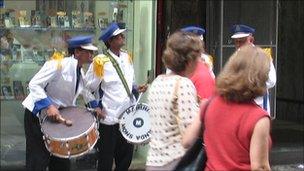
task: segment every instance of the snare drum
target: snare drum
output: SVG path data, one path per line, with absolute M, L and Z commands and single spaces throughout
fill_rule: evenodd
M 91 150 L 94 146 L 98 140 L 99 136 L 96 119 L 91 112 L 84 108 L 76 107 L 68 107 L 59 110 L 61 114 L 64 118 L 72 121 L 72 126 L 67 126 L 62 123 L 52 122 L 44 113 L 44 117 L 42 118 L 41 127 L 42 132 L 44 135 L 43 137 L 45 145 L 48 151 L 53 155 L 62 158 L 71 158 L 80 156 L 85 154 Z
M 135 110 L 135 105 L 133 105 L 126 109 L 122 114 L 119 121 L 120 131 L 124 138 L 131 143 L 136 144 L 141 144 L 146 143 L 150 140 L 151 129 L 149 115 L 149 108 L 146 104 L 142 103 L 138 103 Z

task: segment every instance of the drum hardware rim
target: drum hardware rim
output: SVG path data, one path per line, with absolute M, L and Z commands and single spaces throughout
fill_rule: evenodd
M 93 129 L 95 124 L 93 123 L 96 121 L 94 121 L 89 128 L 90 129 L 88 129 L 84 132 L 76 136 L 71 137 L 67 138 L 55 138 L 48 135 L 48 138 L 48 139 L 58 141 L 63 141 L 61 140 L 69 141 L 74 139 L 77 138 L 81 137 L 87 134 Z M 42 133 L 46 135 L 48 134 L 45 134 L 44 130 L 41 126 L 42 132 Z M 94 120 L 97 120 L 95 119 L 97 118 L 93 117 Z
M 149 137 L 148 139 L 140 143 L 137 143 L 131 142 L 127 140 L 127 141 L 129 144 L 138 145 L 143 145 L 141 146 L 147 145 L 150 141 L 151 138 Z
M 49 134 L 44 134 L 44 132 L 42 132 L 43 134 L 43 138 L 42 136 L 43 140 L 47 141 L 45 140 L 50 140 L 49 136 L 47 135 Z
M 118 117 L 119 125 L 120 123 L 120 121 L 123 116 L 122 114 L 126 111 L 122 112 Z M 147 103 L 137 103 L 139 104 L 143 105 L 142 104 L 149 107 Z M 135 105 L 132 105 L 127 108 L 127 109 L 133 106 L 135 107 Z M 133 114 L 136 112 L 132 113 Z M 135 110 L 136 110 L 136 109 L 135 108 Z
M 72 158 L 76 158 L 81 156 L 85 154 L 93 149 L 98 140 L 97 138 L 96 140 L 88 149 L 81 153 L 72 155 L 69 154 L 70 152 L 70 150 L 68 150 L 68 151 L 69 156 L 61 155 L 56 153 L 52 153 L 50 152 L 51 155 L 62 158 L 66 158 L 67 160 L 67 158 L 71 159 Z M 48 151 L 51 151 L 49 147 L 47 146 Z

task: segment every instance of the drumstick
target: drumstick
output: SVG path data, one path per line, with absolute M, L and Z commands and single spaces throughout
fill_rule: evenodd
M 67 126 L 72 126 L 72 121 L 70 120 L 68 120 L 64 118 L 60 115 L 59 117 L 59 121 L 62 123 L 63 123 Z
M 135 112 L 134 110 L 133 115 L 135 114 L 136 110 L 136 108 L 140 100 L 143 93 L 142 91 L 139 95 L 135 105 L 134 108 Z

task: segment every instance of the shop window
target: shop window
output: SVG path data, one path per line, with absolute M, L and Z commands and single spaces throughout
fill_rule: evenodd
M 133 13 L 134 3 L 131 1 L 119 1 L 115 0 L 109 1 L 81 1 L 59 0 L 47 0 L 39 1 L 27 0 L 23 1 L 17 0 L 5 0 L 0 8 L 1 54 L 0 58 L 1 70 L 0 77 L 1 127 L 1 167 L 21 166 L 25 166 L 25 140 L 23 124 L 23 120 L 24 110 L 21 104 L 28 94 L 28 84 L 32 77 L 38 72 L 41 67 L 52 55 L 54 51 L 67 52 L 67 45 L 66 40 L 73 36 L 80 35 L 94 35 L 94 42 L 99 48 L 99 53 L 102 53 L 105 49 L 104 43 L 98 40 L 101 33 L 111 22 L 118 22 L 119 26 L 127 28 L 125 49 L 133 49 Z

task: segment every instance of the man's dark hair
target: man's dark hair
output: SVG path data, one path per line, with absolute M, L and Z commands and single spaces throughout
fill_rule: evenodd
M 70 56 L 75 54 L 75 50 L 77 49 L 81 50 L 85 50 L 80 47 L 75 47 L 73 48 L 68 48 L 68 55 Z

